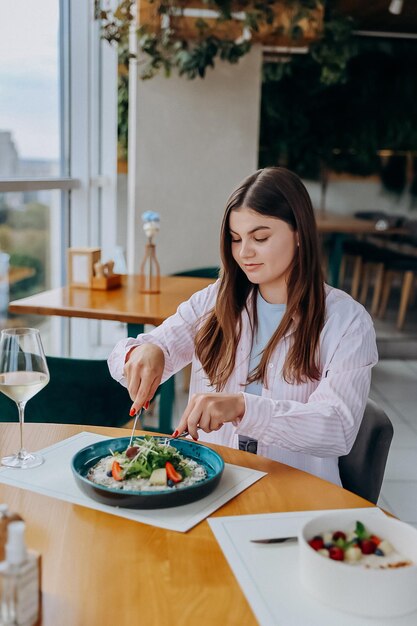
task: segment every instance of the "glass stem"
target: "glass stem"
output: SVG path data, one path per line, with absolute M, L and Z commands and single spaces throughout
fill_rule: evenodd
M 25 457 L 26 453 L 26 452 L 23 446 L 23 434 L 24 418 L 24 414 L 26 402 L 18 402 L 17 405 L 19 414 L 20 434 L 20 449 L 18 455 L 21 458 Z

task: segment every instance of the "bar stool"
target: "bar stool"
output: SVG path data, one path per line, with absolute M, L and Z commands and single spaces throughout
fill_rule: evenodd
M 397 330 L 403 329 L 408 308 L 411 298 L 415 280 L 417 273 L 417 257 L 409 256 L 405 256 L 402 258 L 392 259 L 384 263 L 384 271 L 383 286 L 381 286 L 382 293 L 381 302 L 379 310 L 379 317 L 384 318 L 385 316 L 394 277 L 398 275 L 402 276 L 402 281 L 400 301 L 397 317 Z
M 393 281 L 396 276 L 400 276 L 402 283 L 400 301 L 397 318 L 397 329 L 402 330 L 404 325 L 408 307 L 412 299 L 413 290 L 417 271 L 417 220 L 404 220 L 402 225 L 408 232 L 408 234 L 396 236 L 395 241 L 401 247 L 402 251 L 397 252 L 396 256 L 390 258 L 385 261 L 383 273 L 382 277 L 378 279 L 379 283 L 378 287 L 381 291 L 382 295 L 379 310 L 379 316 L 384 318 L 390 295 Z

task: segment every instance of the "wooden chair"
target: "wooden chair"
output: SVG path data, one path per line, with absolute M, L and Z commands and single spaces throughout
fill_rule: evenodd
M 342 264 L 345 268 L 346 258 L 352 257 L 354 264 L 351 289 L 351 295 L 365 306 L 370 286 L 373 278 L 374 286 L 371 308 L 371 314 L 376 317 L 379 313 L 383 290 L 386 285 L 386 269 L 388 264 L 402 258 L 402 253 L 399 245 L 410 238 L 402 235 L 394 235 L 389 238 L 385 237 L 381 242 L 375 241 L 375 236 L 371 237 L 373 241 L 363 240 L 347 240 L 344 245 L 346 257 L 342 257 Z M 354 215 L 358 217 L 363 217 L 370 220 L 370 215 L 385 223 L 387 227 L 396 227 L 405 226 L 407 221 L 403 216 L 393 215 L 377 212 L 361 212 Z
M 381 286 L 382 294 L 379 312 L 379 317 L 384 318 L 389 300 L 394 279 L 397 275 L 402 279 L 400 302 L 397 317 L 397 329 L 402 330 L 404 326 L 406 316 L 409 304 L 411 300 L 415 281 L 417 274 L 417 257 L 405 257 L 389 261 L 384 264 L 384 270 L 383 285 Z
M 381 318 L 385 316 L 393 281 L 397 275 L 401 281 L 401 291 L 400 302 L 397 317 L 397 329 L 403 330 L 408 307 L 413 298 L 413 293 L 415 282 L 417 275 L 417 220 L 405 220 L 403 226 L 408 230 L 408 234 L 397 237 L 397 243 L 402 250 L 395 255 L 384 262 L 384 270 L 382 276 L 378 279 L 379 285 L 382 295 L 378 313 Z
M 344 269 L 349 258 L 353 260 L 353 270 L 351 288 L 350 292 L 353 298 L 365 305 L 367 300 L 370 284 L 371 274 L 375 274 L 375 286 L 372 301 L 371 312 L 374 316 L 377 313 L 379 304 L 384 273 L 385 262 L 397 256 L 397 253 L 389 249 L 367 241 L 354 239 L 345 241 L 343 246 L 344 252 L 344 256 L 342 259 L 342 267 L 341 284 L 344 277 Z
M 368 399 L 360 428 L 354 444 L 349 454 L 339 458 L 339 468 L 342 485 L 346 489 L 376 504 L 379 497 L 390 446 L 394 432 L 392 424 L 385 412 L 372 400 Z
M 347 268 L 349 264 L 353 264 L 351 288 L 350 292 L 353 298 L 359 300 L 359 290 L 364 267 L 364 258 L 369 255 L 373 247 L 366 240 L 355 237 L 350 237 L 343 242 L 343 252 L 339 274 L 339 284 L 343 286 Z M 386 219 L 386 213 L 379 211 L 360 211 L 353 214 L 355 218 L 376 221 Z M 366 298 L 367 288 L 366 293 L 362 291 L 360 296 Z

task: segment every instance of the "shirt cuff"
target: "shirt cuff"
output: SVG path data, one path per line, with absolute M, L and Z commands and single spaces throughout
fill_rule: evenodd
M 126 338 L 118 342 L 110 355 L 108 359 L 108 364 L 111 375 L 116 381 L 126 387 L 127 383 L 123 373 L 127 355 L 133 347 L 140 345 L 136 338 Z
M 134 349 L 135 349 L 139 346 L 132 346 L 134 347 L 129 347 L 129 348 L 125 355 L 124 363 L 125 365 L 128 361 Z
M 235 420 L 234 424 L 236 427 L 236 434 L 253 438 L 261 441 L 266 430 L 267 431 L 271 421 L 273 412 L 273 402 L 269 398 L 265 398 L 253 394 L 242 392 L 245 403 L 245 411 L 243 417 L 239 420 Z

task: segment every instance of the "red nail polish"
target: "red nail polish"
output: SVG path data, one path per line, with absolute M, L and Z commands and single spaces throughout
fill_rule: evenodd
M 179 431 L 177 430 L 175 430 L 172 435 L 172 437 L 177 437 L 179 435 Z
M 136 413 L 136 410 L 133 408 L 131 408 L 129 412 L 129 414 L 132 418 Z
M 147 401 L 144 406 L 145 410 L 148 410 L 150 402 L 148 401 Z

